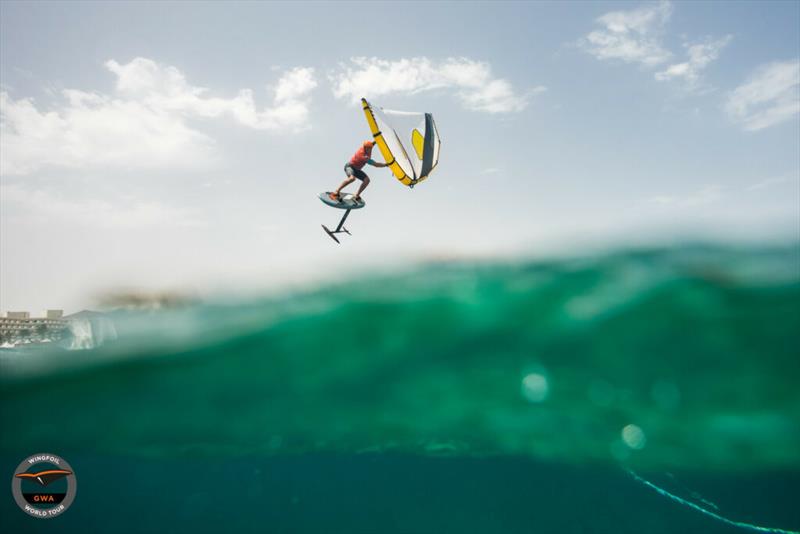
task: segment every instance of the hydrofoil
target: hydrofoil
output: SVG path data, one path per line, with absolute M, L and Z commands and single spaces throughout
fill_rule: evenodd
M 322 227 L 327 234 L 336 242 L 341 243 L 335 234 L 342 233 L 352 234 L 343 226 L 351 210 L 364 208 L 365 204 L 364 200 L 356 201 L 353 194 L 347 193 L 341 193 L 339 196 L 339 202 L 330 198 L 331 192 L 321 192 L 318 196 L 321 201 L 327 205 L 339 209 L 346 210 L 335 230 L 331 230 L 323 224 Z

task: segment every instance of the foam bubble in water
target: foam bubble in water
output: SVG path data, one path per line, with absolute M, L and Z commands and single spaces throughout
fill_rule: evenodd
M 543 402 L 547 398 L 549 391 L 549 385 L 547 379 L 543 374 L 537 373 L 529 373 L 523 378 L 522 385 L 522 394 L 529 402 L 536 403 Z
M 630 424 L 624 427 L 621 433 L 623 442 L 630 448 L 635 450 L 639 450 L 643 449 L 646 443 L 646 437 L 644 432 L 638 425 Z

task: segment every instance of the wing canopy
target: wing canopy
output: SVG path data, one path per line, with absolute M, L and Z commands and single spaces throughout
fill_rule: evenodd
M 438 161 L 441 142 L 432 115 L 428 113 L 407 112 L 386 110 L 375 106 L 362 98 L 363 109 L 372 134 L 388 166 L 397 179 L 405 185 L 412 187 L 427 178 L 436 166 Z

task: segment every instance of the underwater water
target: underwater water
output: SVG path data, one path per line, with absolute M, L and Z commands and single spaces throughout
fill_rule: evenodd
M 25 531 L 202 532 L 723 532 L 758 529 L 800 529 L 800 245 L 764 248 L 694 246 L 613 252 L 592 257 L 472 263 L 440 263 L 270 298 L 215 302 L 157 313 L 112 313 L 117 339 L 91 350 L 0 351 L 2 375 L 0 460 L 9 477 L 22 458 L 39 451 L 59 454 L 74 467 L 79 487 L 76 501 L 64 515 L 46 522 L 25 516 L 9 497 L 0 500 L 3 523 Z

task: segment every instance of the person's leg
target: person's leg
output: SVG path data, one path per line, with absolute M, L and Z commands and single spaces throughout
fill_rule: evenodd
M 360 196 L 361 194 L 366 188 L 369 185 L 370 181 L 369 177 L 365 175 L 365 177 L 361 180 L 361 184 L 356 193 L 355 198 L 356 200 L 360 200 Z
M 344 168 L 346 178 L 336 190 L 329 195 L 332 200 L 339 201 L 339 195 L 342 189 L 344 188 L 355 180 L 354 175 L 355 171 L 348 163 Z
M 338 196 L 341 190 L 350 184 L 355 181 L 355 178 L 351 176 L 348 176 L 335 191 L 334 194 Z

